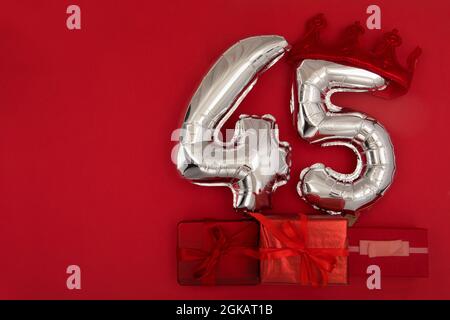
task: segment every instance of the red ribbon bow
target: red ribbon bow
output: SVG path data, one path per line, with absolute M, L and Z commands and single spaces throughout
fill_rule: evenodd
M 212 248 L 208 251 L 192 248 L 178 248 L 178 258 L 181 260 L 188 261 L 201 260 L 201 262 L 195 270 L 193 274 L 194 278 L 201 281 L 205 284 L 215 284 L 215 272 L 217 269 L 218 263 L 223 256 L 231 253 L 236 254 L 240 254 L 255 258 L 258 258 L 258 254 L 256 250 L 250 247 L 238 246 L 236 242 L 237 237 L 247 229 L 247 227 L 228 237 L 225 234 L 220 226 L 214 225 L 208 228 L 212 241 Z
M 345 248 L 308 248 L 306 244 L 308 239 L 307 216 L 300 214 L 300 228 L 288 220 L 279 225 L 275 224 L 272 220 L 258 213 L 249 214 L 256 219 L 265 228 L 286 247 L 280 248 L 260 248 L 260 259 L 265 259 L 269 260 L 285 258 L 295 256 L 300 256 L 300 264 L 297 270 L 298 272 L 300 283 L 304 285 L 311 284 L 314 286 L 325 286 L 328 282 L 328 275 L 336 266 L 338 256 L 348 256 L 348 250 Z

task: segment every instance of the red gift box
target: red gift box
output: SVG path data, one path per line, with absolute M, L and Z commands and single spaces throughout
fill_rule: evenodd
M 367 276 L 367 267 L 371 265 L 376 265 L 380 267 L 381 272 L 381 276 L 404 277 L 428 277 L 428 249 L 427 230 L 423 229 L 407 228 L 400 229 L 390 228 L 351 228 L 349 231 L 349 253 L 350 251 L 349 264 L 350 274 Z
M 342 218 L 324 217 L 308 217 L 304 215 L 272 216 L 264 216 L 260 214 L 250 214 L 260 222 L 260 233 L 261 283 L 286 284 L 284 283 L 309 285 L 346 284 L 348 280 L 347 271 L 347 220 Z
M 178 282 L 182 285 L 244 285 L 259 284 L 258 242 L 259 238 L 259 226 L 257 222 L 250 220 L 242 220 L 238 221 L 186 221 L 178 223 L 178 246 L 177 250 L 178 262 Z

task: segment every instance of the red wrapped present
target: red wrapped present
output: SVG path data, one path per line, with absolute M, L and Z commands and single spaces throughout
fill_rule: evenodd
M 286 283 L 319 286 L 329 284 L 346 284 L 348 280 L 347 271 L 347 219 L 328 217 L 308 217 L 304 215 L 286 216 L 264 216 L 255 212 L 252 216 L 260 222 L 260 233 L 261 283 L 267 283 L 282 284 Z
M 423 229 L 407 228 L 400 229 L 390 228 L 351 228 L 349 231 L 349 253 L 350 275 L 360 275 L 367 276 L 367 267 L 371 265 L 376 265 L 380 267 L 381 272 L 381 276 L 414 277 L 428 277 L 428 249 L 427 230 Z
M 259 270 L 258 251 L 259 229 L 258 223 L 252 220 L 241 220 L 239 221 L 186 221 L 178 224 L 178 246 L 177 250 L 178 260 L 178 282 L 182 285 L 247 285 L 259 283 Z

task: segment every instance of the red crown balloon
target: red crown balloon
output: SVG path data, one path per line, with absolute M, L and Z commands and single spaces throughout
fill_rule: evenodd
M 323 44 L 320 38 L 320 32 L 326 25 L 326 21 L 323 14 L 318 14 L 307 21 L 306 26 L 306 32 L 303 38 L 295 44 L 294 44 L 290 53 L 290 60 L 297 65 L 304 59 L 312 59 L 325 60 L 368 70 L 377 74 L 385 78 L 388 82 L 386 89 L 381 91 L 374 91 L 373 94 L 381 97 L 388 98 L 404 94 L 408 91 L 414 72 L 417 61 L 421 53 L 421 49 L 418 47 L 411 52 L 407 59 L 407 68 L 403 67 L 398 61 L 396 54 L 396 47 L 400 46 L 402 41 L 396 29 L 385 33 L 380 41 L 377 43 L 371 52 L 360 47 L 359 40 L 360 36 L 364 33 L 364 29 L 359 22 L 356 22 L 345 29 L 338 44 L 332 45 L 328 45 Z

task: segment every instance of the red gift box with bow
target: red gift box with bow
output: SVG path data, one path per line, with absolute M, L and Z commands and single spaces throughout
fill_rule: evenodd
M 297 215 L 277 216 L 264 216 L 260 214 L 250 214 L 260 222 L 260 261 L 261 283 L 286 284 L 286 283 L 319 286 L 330 284 L 347 284 L 348 280 L 347 265 L 347 220 L 342 218 Z
M 178 223 L 178 246 L 177 251 L 178 259 L 178 282 L 182 285 L 250 285 L 259 283 L 259 263 L 258 258 L 259 224 L 252 220 L 228 221 L 205 221 L 186 221 Z
M 351 275 L 356 275 L 367 276 L 367 267 L 371 265 L 375 265 L 380 266 L 381 276 L 396 277 L 428 277 L 428 243 L 427 230 L 418 228 L 380 228 L 358 227 L 349 229 L 349 235 L 350 269 Z

